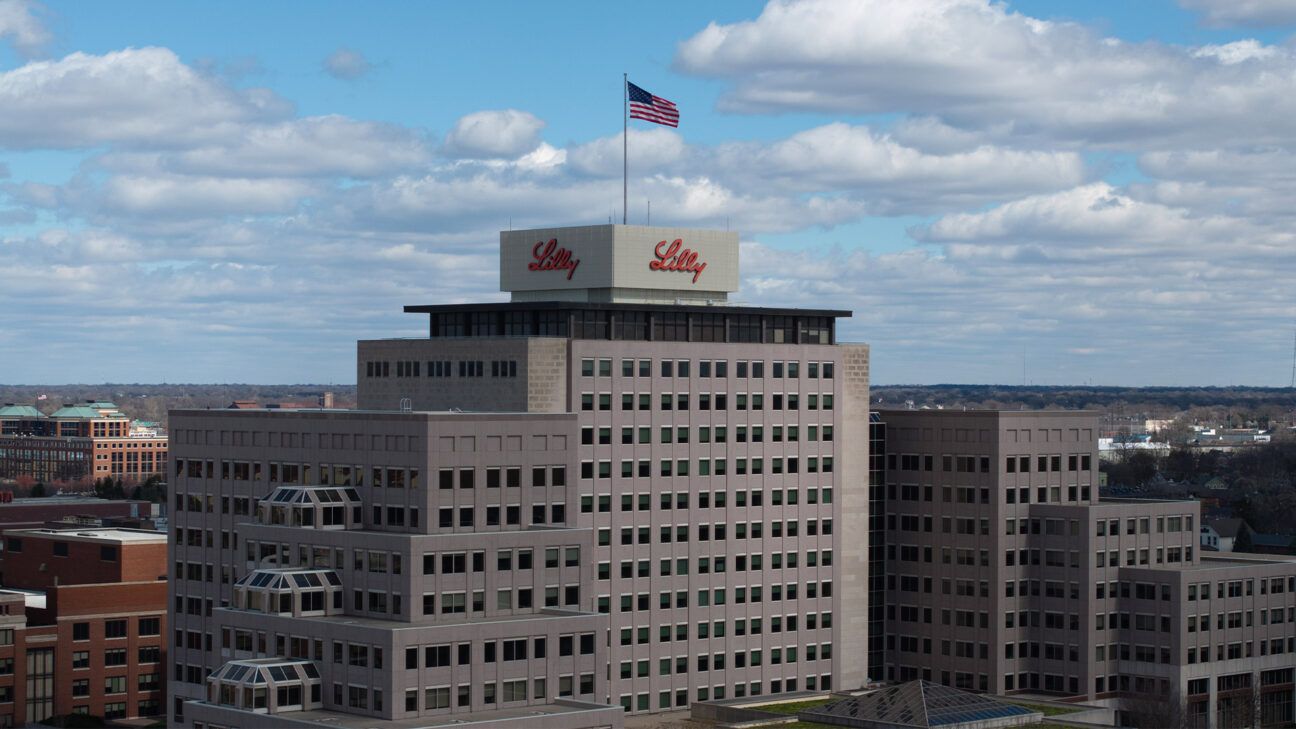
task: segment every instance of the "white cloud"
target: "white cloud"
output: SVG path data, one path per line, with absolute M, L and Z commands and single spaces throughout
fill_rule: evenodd
M 689 73 L 732 80 L 734 88 L 720 100 L 724 110 L 752 113 L 806 110 L 834 113 L 905 113 L 936 117 L 941 123 L 1018 144 L 1058 142 L 1115 148 L 1166 147 L 1190 141 L 1209 143 L 1226 135 L 1259 143 L 1296 141 L 1296 129 L 1285 121 L 1296 116 L 1296 59 L 1290 50 L 1249 41 L 1197 49 L 1152 42 L 1130 43 L 1102 36 L 1080 24 L 1039 20 L 986 0 L 862 0 L 858 2 L 772 0 L 756 20 L 712 25 L 680 44 L 675 65 Z
M 343 80 L 355 80 L 369 73 L 373 68 L 373 64 L 368 61 L 360 51 L 346 48 L 339 48 L 325 58 L 322 65 L 326 73 L 335 78 Z
M 1076 185 L 1085 177 L 1084 165 L 1079 155 L 1069 152 L 1016 151 L 983 144 L 973 149 L 942 154 L 925 153 L 865 127 L 836 123 L 799 132 L 784 140 L 768 144 L 731 144 L 721 146 L 710 161 L 729 179 L 750 179 L 754 185 L 772 185 L 791 190 L 867 191 L 877 211 L 928 209 L 953 204 L 975 204 L 1007 195 Z
M 1281 53 L 1274 47 L 1264 45 L 1253 39 L 1245 39 L 1225 44 L 1202 46 L 1193 51 L 1193 57 L 1214 59 L 1223 64 L 1228 65 L 1241 63 L 1252 60 L 1259 60 L 1277 58 Z
M 165 164 L 178 171 L 241 176 L 303 176 L 336 175 L 358 177 L 370 177 L 411 168 L 426 163 L 431 156 L 423 140 L 408 129 L 385 124 L 358 121 L 336 115 L 298 119 L 272 124 L 254 125 L 236 139 L 186 150 L 170 156 Z
M 623 167 L 623 149 L 628 149 L 629 163 L 637 176 L 655 172 L 679 163 L 689 152 L 682 136 L 673 130 L 662 128 L 654 128 L 645 130 L 631 129 L 627 140 L 620 133 L 573 146 L 569 151 L 568 161 L 574 170 L 584 174 L 608 177 L 621 175 Z M 624 141 L 629 142 L 628 147 L 623 147 Z
M 1203 20 L 1207 25 L 1219 27 L 1238 26 L 1263 27 L 1270 26 L 1283 26 L 1296 24 L 1296 5 L 1289 0 L 1178 0 L 1183 8 L 1204 14 Z
M 84 148 L 110 143 L 146 145 L 159 148 L 237 134 L 240 124 L 283 117 L 289 110 L 287 104 L 267 90 L 237 90 L 188 68 L 167 48 L 141 48 L 94 55 L 77 52 L 56 61 L 32 62 L 0 75 L 0 146 L 12 149 L 51 148 Z
M 461 117 L 446 137 L 445 152 L 452 157 L 473 158 L 515 158 L 534 150 L 540 143 L 540 132 L 545 126 L 544 121 L 528 112 L 511 109 L 493 111 L 479 111 Z
M 18 53 L 26 57 L 38 56 L 50 40 L 50 34 L 36 15 L 36 11 L 40 6 L 32 0 L 0 0 L 0 40 L 7 40 Z

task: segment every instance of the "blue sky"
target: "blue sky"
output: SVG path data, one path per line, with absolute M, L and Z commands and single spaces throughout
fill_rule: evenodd
M 348 382 L 354 379 L 354 339 L 418 334 L 421 322 L 400 313 L 401 304 L 497 299 L 495 230 L 508 226 L 598 222 L 619 207 L 620 73 L 681 106 L 680 130 L 632 124 L 632 222 L 652 198 L 654 222 L 733 227 L 742 232 L 746 303 L 847 307 L 857 312 L 844 333 L 873 345 L 875 382 L 1021 382 L 1056 384 L 1286 384 L 1296 317 L 1290 215 L 1296 56 L 1291 42 L 1296 13 L 1286 0 L 1094 2 L 903 0 L 633 4 L 437 3 L 74 3 L 0 2 L 0 192 L 0 382 L 13 383 L 136 381 Z

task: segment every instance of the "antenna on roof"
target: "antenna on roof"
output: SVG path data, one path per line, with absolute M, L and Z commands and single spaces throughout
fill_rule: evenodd
M 1291 378 L 1289 387 L 1296 388 L 1296 331 L 1294 331 L 1293 347 L 1292 368 Z

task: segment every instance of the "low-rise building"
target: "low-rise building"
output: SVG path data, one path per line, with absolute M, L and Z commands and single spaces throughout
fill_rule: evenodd
M 69 530 L 32 529 L 7 531 L 0 557 L 0 711 L 0 726 L 15 726 L 69 714 L 87 714 L 112 719 L 158 716 L 164 710 L 167 644 L 166 535 L 153 532 L 119 529 Z

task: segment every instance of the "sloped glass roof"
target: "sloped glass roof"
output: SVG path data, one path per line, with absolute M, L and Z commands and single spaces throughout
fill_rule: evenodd
M 318 679 L 320 675 L 313 662 L 302 660 L 278 659 L 250 659 L 230 661 L 226 663 L 210 675 L 209 680 L 251 685 L 265 685 L 269 680 L 275 683 Z
M 1031 723 L 1028 715 L 1035 715 L 1035 721 L 1039 720 L 1040 714 L 1024 707 L 927 681 L 917 680 L 798 713 L 802 720 L 852 727 L 912 727 L 924 729 L 931 727 L 955 727 L 962 724 L 988 721 L 999 726 L 994 720 L 1017 718 L 1012 724 Z
M 350 503 L 359 505 L 361 501 L 359 494 L 354 488 L 341 486 L 279 486 L 266 497 L 265 501 L 278 504 L 295 503 L 317 504 L 321 505 Z
M 257 569 L 236 580 L 235 585 L 270 590 L 287 590 L 295 586 L 301 588 L 310 588 L 341 585 L 341 580 L 333 570 L 319 569 Z

